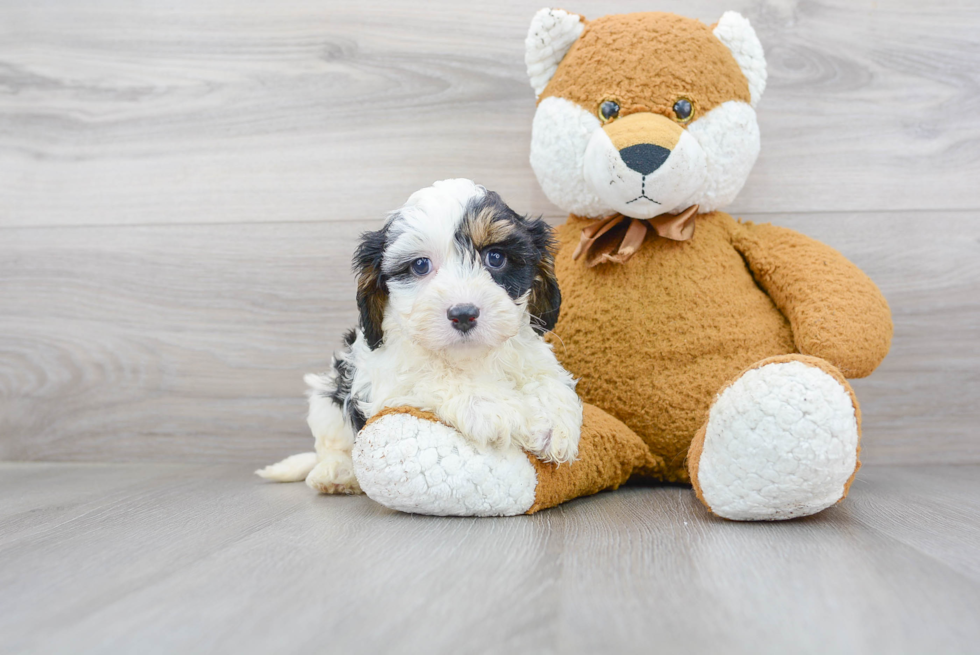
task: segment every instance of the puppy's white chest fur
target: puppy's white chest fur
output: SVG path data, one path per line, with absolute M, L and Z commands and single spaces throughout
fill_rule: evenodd
M 432 412 L 479 446 L 517 444 L 549 461 L 568 461 L 576 458 L 582 413 L 581 402 L 574 391 L 575 381 L 558 363 L 550 347 L 526 324 L 518 334 L 494 349 L 438 355 L 415 345 L 401 334 L 388 334 L 385 345 L 372 351 L 359 341 L 352 350 L 356 371 L 352 387 L 353 396 L 359 399 L 359 408 L 365 416 L 372 416 L 386 407 L 410 406 Z

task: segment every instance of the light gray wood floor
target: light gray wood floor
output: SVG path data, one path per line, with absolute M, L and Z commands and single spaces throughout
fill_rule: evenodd
M 515 209 L 561 221 L 561 212 L 544 198 L 527 163 L 534 99 L 524 73 L 523 42 L 531 15 L 547 1 L 196 0 L 83 2 L 0 0 L 0 460 L 35 460 L 0 465 L 0 652 L 468 652 L 980 653 L 980 250 L 980 4 L 973 0 L 648 0 L 577 0 L 560 5 L 587 16 L 662 9 L 713 22 L 729 8 L 750 18 L 766 49 L 770 77 L 759 111 L 763 153 L 731 213 L 796 228 L 839 249 L 878 282 L 896 315 L 894 350 L 874 377 L 854 382 L 864 408 L 863 469 L 846 504 L 815 517 L 783 524 L 733 524 L 707 518 L 688 488 L 627 488 L 528 517 L 485 520 L 438 519 L 391 513 L 365 498 L 318 498 L 303 485 L 264 485 L 250 470 L 309 447 L 301 374 L 324 367 L 355 315 L 349 261 L 357 237 L 419 187 L 445 177 L 468 176 L 500 192 Z M 971 466 L 887 468 L 930 463 Z
M 688 488 L 634 487 L 579 500 L 528 518 L 468 519 L 421 517 L 388 511 L 365 497 L 319 497 L 302 485 L 265 484 L 241 466 L 0 463 L 0 652 L 426 653 L 703 653 L 976 653 L 980 648 L 980 466 L 865 467 L 844 504 L 811 518 L 774 524 L 739 524 L 708 518 Z

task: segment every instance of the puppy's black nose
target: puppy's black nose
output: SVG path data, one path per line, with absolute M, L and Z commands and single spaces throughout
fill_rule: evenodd
M 447 318 L 451 321 L 453 328 L 463 333 L 465 333 L 476 326 L 480 311 L 475 305 L 469 304 L 461 304 L 451 307 L 447 312 Z
M 620 155 L 624 163 L 631 169 L 643 175 L 648 175 L 658 169 L 667 159 L 672 152 L 666 148 L 651 144 L 637 144 L 620 150 Z

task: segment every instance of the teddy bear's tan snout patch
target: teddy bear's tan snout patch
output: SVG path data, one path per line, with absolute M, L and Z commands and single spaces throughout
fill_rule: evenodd
M 603 128 L 615 147 L 619 150 L 632 146 L 642 144 L 656 145 L 671 150 L 675 147 L 683 132 L 683 128 L 674 121 L 662 115 L 649 112 L 637 112 L 607 123 Z
M 631 169 L 643 175 L 648 175 L 658 169 L 668 158 L 681 137 L 683 130 L 677 123 L 661 115 L 648 112 L 640 112 L 625 116 L 609 123 L 602 128 L 626 165 Z

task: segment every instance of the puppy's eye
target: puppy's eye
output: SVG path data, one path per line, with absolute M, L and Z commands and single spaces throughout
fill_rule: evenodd
M 604 123 L 614 119 L 614 118 L 618 117 L 620 111 L 620 107 L 618 103 L 612 100 L 606 100 L 600 104 L 598 113 L 601 120 Z
M 485 261 L 487 266 L 492 269 L 500 269 L 506 264 L 506 255 L 498 250 L 489 250 L 485 255 Z
M 677 100 L 673 106 L 673 110 L 676 118 L 679 122 L 686 122 L 690 121 L 694 113 L 694 109 L 692 104 L 688 99 L 682 98 Z
M 420 277 L 427 275 L 431 270 L 431 261 L 427 258 L 418 258 L 412 262 L 411 267 L 412 273 Z

